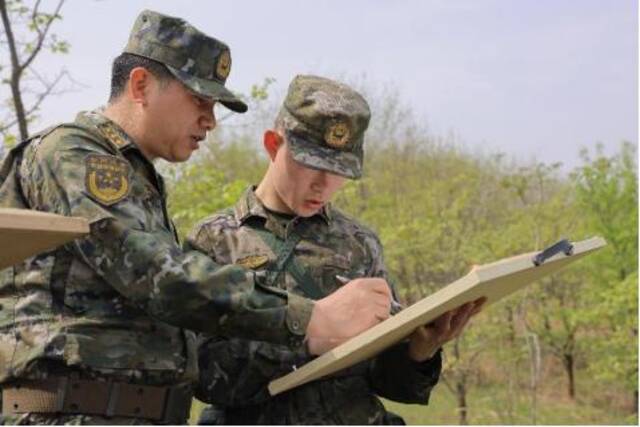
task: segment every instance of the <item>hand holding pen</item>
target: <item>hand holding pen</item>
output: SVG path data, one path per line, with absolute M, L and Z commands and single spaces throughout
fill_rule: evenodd
M 405 308 L 398 301 L 394 300 L 393 293 L 390 302 L 391 303 L 390 310 L 390 314 L 393 315 L 397 314 L 399 312 Z M 353 280 L 341 275 L 335 275 L 336 279 L 343 285 Z

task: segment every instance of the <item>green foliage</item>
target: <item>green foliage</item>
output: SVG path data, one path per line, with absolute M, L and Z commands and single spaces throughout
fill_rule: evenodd
M 638 209 L 636 149 L 631 143 L 623 143 L 620 152 L 608 158 L 602 153 L 602 145 L 596 148 L 596 157 L 592 159 L 585 149 L 581 154 L 585 165 L 577 170 L 574 176 L 579 204 L 586 213 L 590 228 L 602 234 L 609 243 L 610 247 L 606 261 L 608 267 L 600 273 L 607 275 L 611 274 L 614 276 L 601 278 L 623 280 L 630 274 L 637 270 L 638 250 Z
M 188 163 L 171 169 L 168 173 L 170 186 L 168 207 L 181 237 L 185 236 L 197 222 L 226 207 L 232 206 L 242 193 L 249 185 L 258 183 L 266 166 L 263 160 L 251 149 L 247 143 L 234 143 L 223 146 L 210 144 L 203 148 L 204 152 L 197 158 Z
M 596 331 L 587 337 L 593 356 L 589 369 L 593 376 L 637 393 L 638 338 L 638 207 L 636 150 L 630 143 L 624 143 L 618 153 L 610 157 L 603 155 L 601 147 L 597 147 L 595 159 L 585 151 L 581 154 L 585 163 L 574 175 L 579 203 L 586 217 L 589 227 L 604 237 L 608 243 L 606 250 L 596 256 L 590 266 L 585 266 L 593 284 L 591 296 L 592 306 L 588 316 Z
M 250 91 L 250 95 L 253 100 L 259 101 L 263 101 L 268 98 L 269 88 L 276 80 L 272 78 L 265 78 L 262 84 L 253 84 Z

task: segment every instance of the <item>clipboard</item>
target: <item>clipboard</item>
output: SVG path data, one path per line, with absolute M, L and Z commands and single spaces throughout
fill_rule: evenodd
M 273 396 L 341 370 L 372 357 L 409 336 L 417 327 L 429 323 L 440 315 L 461 305 L 475 300 L 481 297 L 487 297 L 484 308 L 533 282 L 557 271 L 571 263 L 605 246 L 607 241 L 600 237 L 595 237 L 574 243 L 561 241 L 541 252 L 532 252 L 500 260 L 496 262 L 479 266 L 461 278 L 419 301 L 393 316 L 288 374 L 269 383 L 269 392 Z
M 0 208 L 0 270 L 13 265 L 31 256 L 54 248 L 89 233 L 89 224 L 85 218 L 69 217 L 33 210 L 6 208 Z

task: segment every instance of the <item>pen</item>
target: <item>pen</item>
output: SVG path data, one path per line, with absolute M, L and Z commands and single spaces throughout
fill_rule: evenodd
M 395 299 L 392 294 L 391 299 L 390 315 L 394 315 L 396 314 L 405 308 L 397 301 Z M 335 275 L 336 279 L 343 285 L 347 283 L 352 280 L 344 276 L 340 275 Z

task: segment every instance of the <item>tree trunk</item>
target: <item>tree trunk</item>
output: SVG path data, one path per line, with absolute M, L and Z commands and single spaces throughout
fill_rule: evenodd
M 467 395 L 466 384 L 467 375 L 463 367 L 455 379 L 455 388 L 456 398 L 458 406 L 459 422 L 460 425 L 468 425 L 467 414 L 467 404 L 466 393 Z M 454 355 L 457 361 L 460 362 L 460 353 L 459 340 L 455 339 L 453 347 Z
M 11 81 L 10 84 L 15 111 L 17 121 L 20 134 L 20 140 L 24 140 L 28 138 L 29 134 L 27 124 L 27 120 L 22 99 L 20 88 L 20 75 L 17 73 L 12 73 Z
M 467 414 L 466 389 L 466 383 L 464 375 L 456 383 L 456 396 L 458 405 L 459 419 L 459 425 L 468 425 Z
M 529 332 L 527 339 L 529 344 L 530 360 L 530 378 L 531 400 L 531 416 L 533 425 L 537 424 L 537 405 L 538 401 L 537 397 L 538 387 L 541 365 L 540 345 L 539 344 L 538 337 L 534 332 Z
M 574 364 L 574 358 L 572 354 L 563 354 L 563 364 L 568 380 L 568 394 L 571 399 L 575 401 L 575 386 L 574 369 L 575 371 Z
M 20 88 L 20 80 L 22 76 L 23 67 L 21 65 L 18 58 L 16 43 L 11 26 L 5 0 L 0 0 L 0 12 L 10 53 L 10 59 L 12 71 L 9 84 L 11 89 L 13 103 L 15 110 L 16 120 L 18 124 L 20 135 L 22 141 L 28 137 L 27 120 L 21 93 Z

